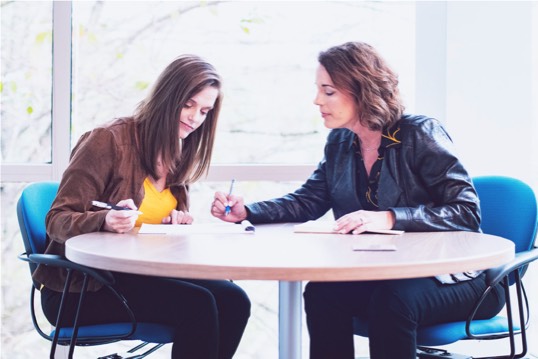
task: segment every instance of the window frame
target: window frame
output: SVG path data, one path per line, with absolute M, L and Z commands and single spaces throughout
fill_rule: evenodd
M 53 26 L 52 105 L 52 158 L 51 163 L 37 164 L 1 164 L 2 182 L 28 182 L 44 180 L 60 180 L 63 172 L 67 167 L 71 150 L 71 108 L 72 46 L 72 1 L 53 1 Z M 318 163 L 308 164 L 277 165 L 257 164 L 241 165 L 235 164 L 227 165 L 219 164 L 211 165 L 208 176 L 202 179 L 206 181 L 228 181 L 231 177 L 244 181 L 301 181 L 308 177 L 316 167 Z M 423 14 L 416 20 L 420 22 L 427 18 L 423 11 L 418 10 L 425 6 L 418 1 L 417 5 L 417 15 Z M 430 97 L 436 96 L 435 92 L 438 86 L 432 86 L 431 91 L 427 91 Z M 429 43 L 442 48 L 442 44 L 437 39 Z M 418 42 L 416 52 L 420 53 L 420 46 Z M 442 68 L 436 75 L 443 74 Z M 422 78 L 422 75 L 417 73 L 417 78 Z M 429 6 L 438 6 L 434 4 Z
M 72 1 L 53 1 L 52 96 L 52 158 L 51 163 L 30 164 L 14 163 L 1 164 L 2 182 L 28 182 L 44 180 L 60 180 L 63 172 L 68 165 L 71 148 L 71 112 L 72 45 Z M 448 37 L 450 6 L 445 2 L 416 2 L 415 83 L 415 103 L 407 105 L 417 113 L 425 113 L 446 123 L 448 107 L 447 103 L 448 71 Z M 248 164 L 212 164 L 208 174 L 202 181 L 228 181 L 230 177 L 243 181 L 303 181 L 315 168 L 317 163 L 286 165 Z M 538 152 L 538 144 L 534 145 L 534 152 Z M 536 115 L 536 105 L 533 113 Z

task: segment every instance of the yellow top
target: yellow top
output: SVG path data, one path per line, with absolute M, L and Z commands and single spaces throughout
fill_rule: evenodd
M 177 209 L 177 199 L 174 197 L 169 188 L 167 188 L 160 192 L 156 189 L 147 177 L 144 182 L 144 188 L 145 194 L 139 209 L 143 214 L 139 215 L 135 225 L 138 227 L 143 223 L 154 224 L 160 224 L 163 218 L 167 217 L 173 209 Z

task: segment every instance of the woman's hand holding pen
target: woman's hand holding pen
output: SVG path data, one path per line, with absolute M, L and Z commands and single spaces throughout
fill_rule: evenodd
M 129 231 L 134 228 L 137 218 L 140 213 L 134 203 L 133 199 L 128 199 L 117 202 L 117 206 L 130 209 L 129 211 L 124 209 L 120 210 L 110 209 L 107 214 L 105 218 L 104 229 L 107 231 L 119 233 L 124 233 Z
M 247 218 L 247 212 L 245 207 L 243 197 L 224 193 L 225 192 L 216 192 L 214 198 L 211 208 L 211 214 L 215 217 L 227 222 L 241 222 Z M 226 207 L 229 206 L 229 211 L 226 215 Z

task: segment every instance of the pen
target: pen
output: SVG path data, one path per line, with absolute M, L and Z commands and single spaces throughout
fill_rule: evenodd
M 247 220 L 243 220 L 241 223 L 245 231 L 253 232 L 255 231 L 255 227 L 251 224 L 251 222 Z
M 97 201 L 93 200 L 95 201 L 92 201 L 92 205 L 98 207 L 107 209 L 122 210 L 133 210 L 132 208 L 119 206 L 113 204 Z M 140 215 L 143 212 L 138 211 Z
M 235 179 L 232 179 L 228 195 L 229 197 L 232 194 L 234 182 L 235 182 Z M 229 204 L 227 204 L 225 208 L 225 216 L 229 215 L 230 211 L 231 213 L 231 208 Z

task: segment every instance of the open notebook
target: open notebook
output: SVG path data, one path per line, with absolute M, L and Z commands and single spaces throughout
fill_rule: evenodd
M 334 222 L 326 221 L 308 221 L 294 226 L 294 232 L 299 233 L 338 233 L 333 230 Z M 378 230 L 369 230 L 364 233 L 386 234 L 397 235 L 404 233 L 404 231 L 400 230 Z

